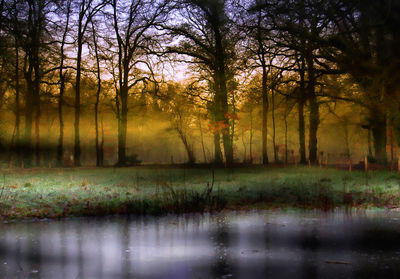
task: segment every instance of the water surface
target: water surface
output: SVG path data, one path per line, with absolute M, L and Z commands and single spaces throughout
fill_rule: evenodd
M 262 211 L 260 212 L 241 212 L 221 213 L 213 215 L 195 215 L 156 217 L 131 217 L 115 216 L 100 218 L 77 218 L 54 221 L 29 222 L 0 224 L 0 278 L 181 278 L 400 278 L 400 213 L 373 212 L 349 215 L 342 212 L 331 213 L 313 212 L 282 212 Z

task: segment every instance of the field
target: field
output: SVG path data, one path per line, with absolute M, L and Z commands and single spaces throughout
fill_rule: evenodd
M 159 214 L 214 211 L 228 209 L 297 208 L 331 210 L 338 208 L 348 210 L 353 208 L 360 210 L 371 208 L 383 208 L 396 210 L 400 201 L 400 173 L 385 171 L 349 171 L 326 168 L 290 167 L 286 168 L 268 167 L 247 167 L 227 169 L 219 168 L 213 169 L 205 167 L 140 166 L 129 168 L 28 169 L 1 170 L 0 186 L 0 215 L 3 220 L 42 218 L 53 218 L 88 215 L 127 214 Z

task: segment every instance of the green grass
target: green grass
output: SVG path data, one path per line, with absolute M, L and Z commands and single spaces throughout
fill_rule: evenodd
M 352 172 L 340 170 L 302 167 L 278 168 L 255 167 L 251 168 L 215 169 L 213 179 L 213 170 L 205 168 L 162 167 L 149 167 L 142 166 L 133 168 L 51 169 L 35 169 L 3 170 L 0 179 L 0 214 L 3 219 L 44 218 L 52 218 L 83 215 L 99 215 L 123 213 L 144 214 L 155 214 L 211 211 L 225 209 L 278 208 L 314 208 L 329 210 L 338 207 L 347 209 L 351 207 L 364 208 L 397 208 L 400 202 L 399 189 L 400 174 L 388 171 Z

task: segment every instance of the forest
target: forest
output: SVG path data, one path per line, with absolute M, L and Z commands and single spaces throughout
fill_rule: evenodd
M 397 148 L 400 142 L 400 0 L 173 0 L 0 0 L 0 154 L 2 166 L 16 167 L 87 166 L 128 166 L 140 164 L 210 163 L 232 165 L 237 163 L 256 164 L 282 163 L 287 164 L 315 164 L 356 163 L 366 159 L 384 165 L 397 164 Z
M 0 278 L 356 278 L 400 278 L 400 0 L 0 0 Z

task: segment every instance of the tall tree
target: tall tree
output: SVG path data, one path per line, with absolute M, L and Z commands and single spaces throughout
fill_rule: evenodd
M 214 129 L 215 160 L 217 163 L 221 161 L 220 154 L 220 141 L 221 135 L 223 144 L 226 163 L 229 165 L 233 163 L 233 143 L 231 135 L 231 122 L 228 115 L 233 112 L 229 110 L 228 95 L 228 82 L 234 77 L 234 70 L 232 66 L 235 55 L 235 46 L 238 38 L 230 18 L 228 16 L 228 7 L 231 7 L 227 0 L 181 0 L 176 2 L 179 16 L 174 18 L 169 26 L 164 26 L 170 33 L 174 37 L 179 38 L 178 43 L 168 48 L 167 52 L 179 54 L 191 58 L 186 61 L 197 65 L 199 72 L 210 77 L 210 88 L 213 93 L 213 101 L 210 107 L 213 117 L 214 124 L 221 129 Z
M 27 85 L 25 97 L 25 121 L 24 149 L 25 165 L 30 167 L 33 151 L 35 149 L 36 161 L 36 165 L 40 165 L 40 87 L 42 75 L 41 71 L 43 66 L 42 61 L 41 51 L 43 47 L 44 39 L 44 34 L 47 22 L 46 19 L 46 13 L 51 2 L 42 0 L 27 0 L 26 29 L 26 34 L 23 34 L 28 38 L 24 40 L 23 48 L 25 53 L 24 64 L 24 77 Z M 32 135 L 32 126 L 35 122 L 35 146 L 33 146 Z
M 9 65 L 8 61 L 9 51 L 10 37 L 7 31 L 7 24 L 8 20 L 7 15 L 7 9 L 6 4 L 4 0 L 0 1 L 0 106 L 2 106 L 4 101 L 4 96 L 9 85 L 10 77 Z M 0 139 L 0 155 L 4 150 L 3 139 Z
M 398 12 L 400 8 L 400 1 L 396 0 L 372 1 L 346 1 L 338 0 L 329 2 L 329 11 L 326 15 L 332 24 L 328 38 L 324 42 L 326 47 L 323 54 L 351 76 L 360 86 L 364 92 L 361 97 L 355 96 L 369 114 L 364 125 L 372 133 L 376 159 L 381 163 L 387 163 L 386 146 L 387 142 L 386 135 L 389 108 L 394 108 L 393 103 L 398 103 L 394 111 L 395 118 L 400 119 L 398 115 L 399 99 L 399 88 L 400 76 L 398 72 L 399 62 L 400 32 L 398 27 L 400 23 Z
M 13 134 L 12 147 L 16 154 L 18 159 L 20 159 L 21 151 L 20 153 L 21 137 L 20 132 L 21 106 L 20 102 L 21 92 L 21 79 L 20 72 L 21 74 L 20 63 L 20 48 L 22 36 L 21 31 L 21 23 L 19 20 L 19 7 L 20 3 L 16 0 L 14 0 L 10 8 L 11 8 L 10 14 L 12 18 L 12 33 L 14 40 L 15 63 L 14 68 L 14 78 L 15 82 L 14 86 L 15 90 L 15 106 L 14 110 L 15 118 L 15 133 Z
M 127 165 L 126 150 L 127 128 L 128 100 L 129 92 L 139 83 L 149 79 L 155 79 L 150 61 L 147 59 L 155 42 L 152 36 L 156 36 L 154 27 L 163 23 L 166 15 L 168 1 L 146 0 L 133 0 L 127 2 L 112 0 L 113 16 L 113 24 L 116 41 L 117 70 L 115 79 L 117 83 L 116 89 L 117 101 L 118 135 L 118 160 L 117 165 L 122 166 Z
M 76 42 L 77 46 L 76 67 L 75 95 L 75 103 L 74 107 L 75 111 L 74 134 L 74 166 L 81 166 L 80 158 L 81 154 L 80 137 L 80 113 L 81 103 L 80 99 L 81 95 L 81 87 L 82 65 L 82 54 L 84 42 L 85 34 L 88 29 L 89 24 L 94 16 L 104 7 L 108 4 L 108 1 L 85 0 L 81 0 L 78 4 L 79 6 L 79 10 L 77 26 Z
M 100 96 L 102 89 L 101 71 L 100 62 L 100 58 L 99 49 L 98 45 L 95 26 L 94 22 L 92 22 L 92 33 L 93 47 L 96 63 L 96 69 L 95 73 L 96 73 L 97 82 L 96 99 L 94 107 L 95 129 L 95 137 L 96 159 L 96 166 L 103 166 L 103 161 L 104 157 L 102 145 L 99 139 L 99 122 L 98 120 L 99 116 L 99 112 Z
M 252 1 L 249 7 L 244 6 L 241 10 L 248 11 L 242 14 L 241 24 L 247 32 L 247 38 L 248 42 L 244 43 L 250 57 L 249 61 L 256 61 L 252 67 L 261 68 L 262 74 L 261 85 L 262 97 L 262 138 L 261 142 L 262 150 L 262 164 L 268 164 L 267 142 L 268 130 L 269 95 L 268 80 L 271 69 L 270 64 L 272 63 L 273 57 L 271 49 L 272 45 L 272 34 L 270 28 L 268 18 L 265 14 L 262 9 L 257 8 L 263 3 L 259 0 Z
M 58 165 L 61 166 L 62 162 L 64 146 L 64 125 L 63 112 L 64 98 L 66 78 L 66 74 L 68 74 L 64 71 L 65 55 L 65 49 L 66 41 L 69 30 L 70 19 L 71 13 L 71 6 L 72 0 L 67 0 L 66 9 L 62 9 L 61 12 L 64 13 L 66 17 L 63 30 L 60 48 L 60 56 L 59 77 L 59 81 L 60 85 L 59 90 L 58 106 L 59 128 L 59 136 L 57 148 L 57 156 L 56 160 Z
M 322 11 L 328 6 L 327 2 L 323 0 L 273 0 L 266 1 L 258 7 L 266 12 L 272 23 L 273 29 L 277 31 L 274 41 L 276 45 L 281 51 L 281 57 L 289 61 L 291 66 L 286 68 L 287 71 L 294 71 L 298 73 L 299 77 L 299 87 L 297 91 L 299 100 L 299 132 L 301 161 L 304 161 L 305 146 L 304 141 L 304 122 L 303 113 L 304 105 L 308 102 L 309 114 L 309 160 L 314 164 L 317 160 L 317 133 L 320 122 L 319 113 L 319 102 L 318 98 L 320 94 L 315 93 L 317 89 L 321 89 L 321 85 L 318 81 L 324 74 L 337 74 L 341 72 L 334 67 L 330 67 L 325 56 L 320 55 L 324 46 L 321 42 L 326 36 L 326 31 L 331 22 L 327 19 Z

